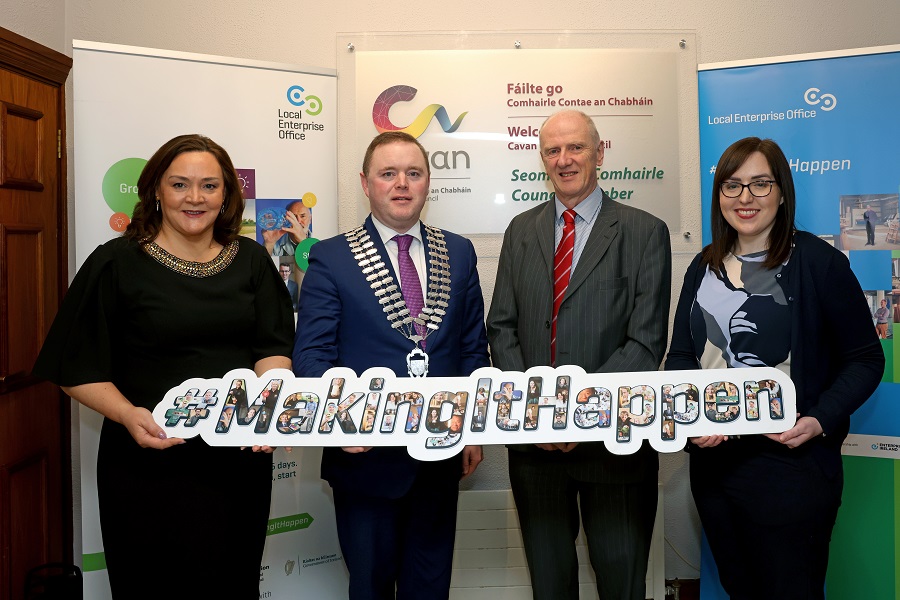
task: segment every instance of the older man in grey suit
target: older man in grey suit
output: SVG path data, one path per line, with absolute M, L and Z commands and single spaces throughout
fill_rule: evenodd
M 662 221 L 641 210 L 612 201 L 597 185 L 597 169 L 603 164 L 604 148 L 592 119 L 580 111 L 561 111 L 547 118 L 540 131 L 540 154 L 555 191 L 555 200 L 514 217 L 505 233 L 487 328 L 494 365 L 500 369 L 523 371 L 533 366 L 575 364 L 590 372 L 657 370 L 666 347 L 671 280 L 671 254 L 668 228 Z M 509 446 L 510 478 L 521 525 L 535 599 L 578 599 L 578 572 L 575 542 L 579 528 L 578 503 L 601 599 L 640 600 L 645 598 L 645 577 L 656 507 L 657 454 L 647 445 L 628 457 L 613 455 L 599 442 Z

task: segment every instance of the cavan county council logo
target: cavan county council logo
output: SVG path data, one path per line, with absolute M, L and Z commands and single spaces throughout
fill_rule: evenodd
M 874 443 L 871 445 L 872 449 L 872 450 L 876 450 L 876 452 L 879 448 L 878 444 Z
M 444 132 L 449 133 L 456 131 L 467 112 L 463 112 L 452 124 L 445 108 L 439 104 L 431 104 L 421 111 L 411 124 L 405 127 L 398 127 L 391 122 L 389 116 L 390 108 L 397 102 L 409 102 L 416 96 L 417 90 L 409 85 L 396 85 L 386 89 L 377 97 L 373 106 L 372 115 L 374 125 L 379 133 L 390 131 L 401 131 L 417 138 L 425 131 L 433 118 L 437 118 Z
M 831 111 L 836 107 L 837 101 L 836 97 L 831 93 L 820 94 L 820 88 L 810 87 L 804 94 L 804 99 L 807 104 L 815 106 L 820 104 L 819 108 L 824 111 Z
M 322 109 L 322 102 L 320 98 L 311 94 L 303 96 L 305 89 L 299 85 L 293 85 L 287 89 L 287 99 L 290 104 L 297 107 L 307 106 L 305 112 L 311 116 L 315 116 L 321 113 Z

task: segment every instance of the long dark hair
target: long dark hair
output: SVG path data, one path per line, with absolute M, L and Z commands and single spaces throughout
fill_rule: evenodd
M 795 211 L 795 191 L 790 166 L 783 152 L 776 142 L 770 139 L 761 139 L 757 137 L 748 137 L 735 142 L 724 151 L 716 168 L 712 191 L 711 214 L 712 243 L 702 250 L 702 262 L 718 273 L 726 257 L 733 251 L 737 238 L 737 231 L 730 226 L 724 217 L 720 204 L 720 189 L 722 182 L 731 177 L 753 153 L 760 152 L 767 160 L 784 201 L 779 205 L 773 226 L 769 233 L 767 254 L 763 266 L 770 269 L 784 263 L 789 257 L 793 239 Z
M 139 201 L 134 209 L 132 219 L 123 235 L 142 243 L 148 243 L 154 240 L 159 233 L 162 222 L 161 212 L 156 209 L 158 189 L 163 175 L 178 155 L 187 152 L 208 152 L 214 156 L 221 168 L 223 176 L 223 209 L 217 217 L 213 229 L 213 237 L 218 244 L 226 245 L 238 237 L 244 208 L 244 202 L 238 177 L 228 153 L 218 144 L 209 138 L 198 134 L 190 134 L 174 137 L 159 148 L 149 160 L 142 171 L 137 182 Z

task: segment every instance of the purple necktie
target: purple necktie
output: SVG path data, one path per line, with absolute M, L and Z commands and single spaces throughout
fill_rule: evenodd
M 417 318 L 422 311 L 424 304 L 421 285 L 415 265 L 409 253 L 409 249 L 414 237 L 410 235 L 397 235 L 392 238 L 398 245 L 398 263 L 401 291 L 411 317 Z M 417 334 L 423 337 L 420 347 L 425 348 L 425 342 L 424 338 L 425 326 L 414 324 Z

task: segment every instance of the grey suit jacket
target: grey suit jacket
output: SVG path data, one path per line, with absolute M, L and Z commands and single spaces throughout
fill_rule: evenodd
M 671 286 L 671 252 L 668 228 L 664 222 L 644 211 L 615 202 L 604 194 L 603 203 L 569 283 L 557 319 L 557 364 L 576 364 L 588 372 L 657 371 L 666 350 Z M 493 364 L 500 369 L 523 371 L 533 366 L 550 365 L 550 323 L 552 311 L 555 204 L 547 202 L 515 217 L 505 232 L 493 297 L 487 320 L 487 329 Z M 572 460 L 602 458 L 606 464 L 614 457 L 599 444 L 580 444 L 570 455 Z M 651 468 L 649 445 L 631 457 L 619 457 L 622 467 L 643 455 L 643 467 Z M 601 480 L 623 476 L 607 472 L 594 474 Z M 510 449 L 528 451 L 533 446 L 515 446 Z M 655 451 L 651 463 L 656 464 Z

